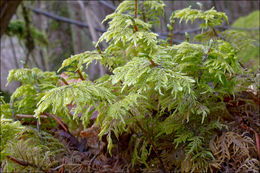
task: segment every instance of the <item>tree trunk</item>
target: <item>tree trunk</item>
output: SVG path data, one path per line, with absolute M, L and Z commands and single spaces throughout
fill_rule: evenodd
M 0 39 L 1 37 L 5 31 L 14 13 L 16 12 L 17 8 L 22 1 L 22 0 L 11 1 L 9 0 L 1 0 L 0 3 L 0 20 L 1 18 L 0 23 L 1 28 L 0 31 Z

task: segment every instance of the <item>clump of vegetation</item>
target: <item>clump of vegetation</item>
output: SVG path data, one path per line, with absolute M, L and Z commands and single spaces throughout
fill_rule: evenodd
M 230 122 L 235 123 L 236 118 L 228 112 L 226 104 L 231 104 L 232 96 L 245 89 L 254 82 L 245 82 L 241 76 L 244 72 L 239 63 L 237 55 L 239 50 L 229 42 L 222 39 L 218 34 L 214 27 L 228 20 L 226 15 L 213 9 L 205 11 L 188 8 L 173 12 L 169 23 L 201 21 L 200 27 L 206 32 L 211 30 L 214 34 L 209 40 L 198 43 L 190 43 L 188 39 L 177 46 L 172 43 L 173 34 L 168 41 L 159 39 L 157 34 L 151 31 L 152 26 L 158 19 L 158 15 L 163 14 L 163 1 L 134 1 L 125 1 L 120 4 L 114 13 L 108 15 L 104 21 L 109 21 L 109 28 L 100 38 L 95 45 L 97 50 L 84 52 L 66 59 L 59 70 L 63 70 L 62 76 L 51 72 L 43 72 L 37 69 L 18 69 L 10 71 L 8 81 L 16 80 L 22 82 L 22 86 L 17 89 L 11 98 L 17 113 L 23 113 L 29 109 L 27 113 L 34 114 L 40 122 L 42 115 L 55 115 L 65 122 L 74 121 L 74 124 L 82 124 L 85 129 L 95 129 L 98 133 L 101 143 L 97 142 L 97 145 L 106 147 L 99 147 L 88 165 L 97 164 L 93 160 L 105 161 L 104 156 L 114 158 L 114 155 L 118 155 L 116 165 L 124 160 L 124 156 L 130 155 L 131 163 L 126 167 L 121 166 L 121 171 L 132 168 L 146 171 L 156 169 L 187 172 L 210 171 L 224 170 L 226 161 L 236 164 L 233 168 L 244 170 L 247 164 L 251 165 L 250 169 L 257 172 L 257 155 L 249 155 L 258 151 L 254 142 L 254 134 L 246 136 L 236 129 L 239 124 L 230 126 Z M 87 76 L 82 70 L 95 60 L 98 60 L 111 71 L 113 75 L 106 75 L 92 82 L 87 80 Z M 104 50 L 100 49 L 98 44 L 105 40 L 109 46 Z M 84 137 L 88 136 L 87 141 L 91 139 L 89 131 L 81 131 L 82 142 Z M 56 118 L 64 131 L 71 129 L 72 125 L 66 126 Z M 248 132 L 256 131 L 254 124 L 244 124 L 242 127 L 254 129 Z M 243 163 L 238 163 L 230 158 L 237 156 L 243 158 Z M 82 163 L 80 170 L 84 170 L 87 166 Z M 96 146 L 88 146 L 87 153 Z M 175 25 L 169 25 L 170 30 L 173 31 Z M 78 151 L 85 152 L 82 148 L 78 147 Z
M 22 126 L 19 121 L 14 122 L 10 119 L 4 119 L 2 116 L 1 121 L 1 167 L 4 172 L 19 172 L 24 171 L 37 172 L 39 171 L 48 172 L 49 168 L 57 165 L 57 159 L 55 159 L 58 155 L 62 155 L 67 152 L 65 152 L 65 147 L 56 139 L 51 135 L 45 132 L 38 132 L 34 129 L 28 127 Z

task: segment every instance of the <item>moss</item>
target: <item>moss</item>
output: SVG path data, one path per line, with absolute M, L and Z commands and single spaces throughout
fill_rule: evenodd
M 0 133 L 1 141 L 1 167 L 4 172 L 48 172 L 49 168 L 54 166 L 57 164 L 57 160 L 56 156 L 65 152 L 64 147 L 59 141 L 50 134 L 43 131 L 38 132 L 37 130 L 29 127 L 24 126 L 18 121 L 13 122 L 11 119 L 5 119 L 1 116 L 1 129 Z M 6 157 L 9 156 L 28 164 L 27 166 L 22 166 L 11 160 Z
M 259 11 L 255 11 L 248 15 L 249 16 L 241 17 L 235 21 L 232 25 L 232 27 L 239 27 L 246 28 L 259 27 L 259 19 L 260 11 L 258 10 Z
M 5 154 L 4 153 L 5 147 L 8 142 L 9 141 L 15 137 L 17 133 L 23 129 L 25 127 L 21 126 L 21 123 L 17 121 L 15 122 L 9 119 L 4 119 L 1 115 L 1 129 L 0 133 L 1 141 L 1 161 Z
M 253 30 L 249 31 L 240 31 L 246 33 L 250 39 L 254 40 L 253 42 L 252 40 L 252 45 L 247 45 L 238 55 L 238 56 L 243 64 L 250 68 L 254 71 L 256 71 L 259 67 L 259 30 Z M 247 28 L 257 28 L 260 26 L 259 21 L 260 10 L 253 12 L 247 16 L 243 17 L 241 17 L 234 22 L 232 26 L 232 27 Z

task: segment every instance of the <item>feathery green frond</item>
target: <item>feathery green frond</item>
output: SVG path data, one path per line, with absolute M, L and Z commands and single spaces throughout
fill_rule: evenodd
M 212 27 L 223 24 L 224 20 L 228 23 L 228 19 L 225 13 L 221 12 L 217 12 L 214 8 L 214 7 L 209 10 L 205 11 L 195 9 L 191 9 L 191 7 L 186 8 L 181 10 L 177 10 L 174 14 L 174 17 L 172 18 L 179 19 L 180 19 L 180 23 L 184 20 L 185 20 L 187 24 L 190 20 L 192 24 L 194 21 L 194 20 L 198 19 L 202 20 L 203 23 L 199 24 L 202 29 L 206 29 L 209 27 L 214 28 Z

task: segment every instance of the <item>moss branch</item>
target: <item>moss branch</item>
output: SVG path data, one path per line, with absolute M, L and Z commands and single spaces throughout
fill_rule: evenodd
M 64 78 L 60 76 L 60 78 L 65 85 L 69 85 L 69 84 Z
M 138 0 L 135 0 L 135 15 L 134 17 L 136 20 L 137 16 L 138 4 Z M 136 33 L 138 30 L 136 23 L 135 25 L 135 20 L 134 23 L 134 29 Z
M 135 0 L 135 17 L 133 18 L 137 18 L 137 14 L 138 6 L 138 0 Z
M 85 79 L 80 71 L 77 69 L 77 73 L 78 73 L 81 80 L 84 81 Z
M 150 61 L 153 66 L 158 66 L 158 64 L 156 64 L 151 58 Z
M 42 172 L 46 172 L 46 173 L 50 171 L 48 170 L 46 170 L 42 168 L 42 167 L 26 161 L 14 158 L 14 157 L 7 155 L 9 156 L 6 156 L 8 159 L 15 163 L 25 167 L 30 166 L 31 167 L 40 169 Z
M 81 80 L 84 81 L 85 79 L 80 71 L 77 67 L 76 65 L 77 70 L 76 71 L 78 74 Z

